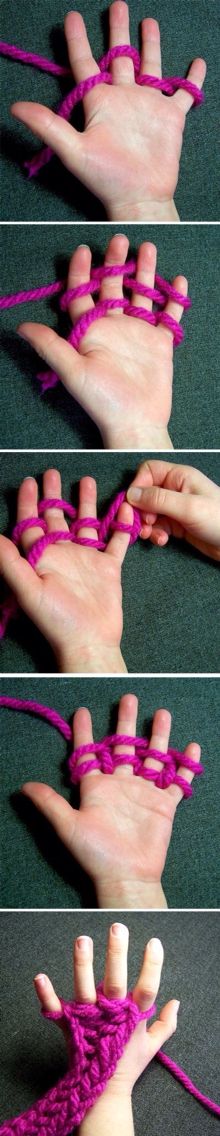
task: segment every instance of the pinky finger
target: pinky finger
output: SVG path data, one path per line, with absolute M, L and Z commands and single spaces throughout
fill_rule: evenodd
M 199 764 L 201 755 L 201 748 L 199 744 L 192 742 L 186 747 L 185 751 L 185 755 L 191 759 L 191 761 L 195 762 L 195 773 L 196 771 L 196 765 Z M 184 767 L 184 765 L 180 765 L 177 770 L 178 776 L 182 777 L 189 784 L 191 784 L 195 776 L 194 772 Z M 173 784 L 167 789 L 167 791 L 171 797 L 172 795 L 177 805 L 183 797 L 183 791 L 180 786 Z
M 180 1003 L 176 1000 L 172 1000 L 163 1007 L 160 1013 L 159 1017 L 147 1031 L 147 1047 L 148 1057 L 151 1061 L 163 1044 L 172 1036 L 176 1029 L 177 1025 L 177 1017 Z
M 61 1003 L 57 996 L 55 992 L 52 984 L 50 980 L 47 975 L 42 974 L 38 974 L 34 979 L 34 984 L 36 993 L 41 1005 L 42 1009 L 46 1011 L 53 1012 L 59 1012 L 62 1008 Z

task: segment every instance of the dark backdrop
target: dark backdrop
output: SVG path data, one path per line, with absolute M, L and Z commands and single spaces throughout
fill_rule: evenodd
M 122 648 L 128 672 L 198 671 L 202 672 L 218 670 L 220 661 L 219 640 L 219 564 L 203 556 L 182 542 L 171 540 L 166 548 L 162 550 L 140 540 L 128 550 L 123 568 L 123 593 L 124 625 Z M 120 488 L 128 486 L 141 460 L 145 459 L 147 454 L 90 454 L 64 453 L 44 455 L 37 453 L 10 453 L 0 455 L 0 532 L 11 529 L 15 516 L 16 491 L 23 476 L 32 475 L 40 478 L 44 468 L 57 463 L 63 477 L 62 492 L 66 499 L 77 501 L 77 481 L 84 474 L 96 476 L 98 485 L 98 511 L 103 513 Z M 52 671 L 56 669 L 54 658 L 46 643 L 24 616 L 11 623 L 1 646 L 2 672 Z M 220 485 L 220 457 L 217 453 L 182 454 L 181 461 L 197 467 Z M 169 461 L 176 461 L 175 454 L 170 453 Z
M 1 680 L 1 695 L 35 700 L 57 710 L 65 720 L 71 721 L 72 713 L 81 705 L 87 705 L 93 717 L 94 738 L 98 740 L 116 729 L 118 700 L 124 692 L 131 691 L 139 697 L 138 734 L 150 737 L 150 722 L 157 707 L 165 706 L 173 715 L 171 744 L 183 750 L 190 740 L 201 742 L 204 777 L 196 779 L 192 798 L 181 803 L 177 811 L 163 881 L 169 907 L 217 907 L 220 899 L 219 848 L 219 760 L 220 680 L 216 679 L 151 678 L 79 679 L 44 679 L 28 678 Z M 4 824 L 2 828 L 3 844 L 2 871 L 2 906 L 7 907 L 59 907 L 96 906 L 96 897 L 89 879 L 67 853 L 48 825 L 26 799 L 18 796 L 18 790 L 25 780 L 41 780 L 48 783 L 76 806 L 78 802 L 78 791 L 70 787 L 66 763 L 69 748 L 57 731 L 42 720 L 29 714 L 2 709 L 0 713 L 1 723 L 0 761 L 2 770 L 2 789 Z
M 178 0 L 158 0 L 151 3 L 150 15 L 159 20 L 161 29 L 163 68 L 163 75 L 185 75 L 193 58 L 202 55 L 207 61 L 208 71 L 205 87 L 206 100 L 204 106 L 188 114 L 178 188 L 175 196 L 176 204 L 182 220 L 219 220 L 218 117 L 217 93 L 219 74 L 219 8 L 217 0 L 186 0 L 181 6 Z M 21 167 L 24 160 L 39 149 L 39 143 L 29 131 L 11 119 L 9 107 L 12 102 L 21 99 L 41 102 L 55 109 L 64 93 L 69 89 L 69 80 L 58 79 L 32 68 L 7 59 L 2 62 L 3 82 L 3 165 L 2 212 L 4 220 L 35 220 L 101 219 L 104 215 L 100 203 L 81 187 L 55 158 L 36 179 L 29 182 Z M 33 51 L 61 63 L 66 62 L 66 52 L 64 44 L 63 23 L 68 7 L 66 0 L 35 0 L 21 0 L 17 6 L 12 0 L 2 6 L 1 37 L 28 51 Z M 79 0 L 78 9 L 85 19 L 93 52 L 97 60 L 108 47 L 108 5 L 105 0 Z M 149 14 L 149 7 L 141 0 L 130 0 L 130 16 L 131 42 L 138 47 L 138 25 L 145 15 Z
M 67 998 L 72 997 L 71 955 L 73 938 L 82 933 L 93 935 L 94 943 L 96 982 L 103 977 L 104 958 L 108 928 L 112 921 L 110 914 L 100 913 L 10 913 L 1 915 L 2 991 L 3 1024 L 1 1054 L 3 1077 L 1 1111 L 2 1120 L 27 1108 L 64 1073 L 66 1066 L 62 1036 L 52 1023 L 44 1021 L 40 1016 L 32 984 L 33 976 L 39 971 L 48 972 L 58 993 Z M 216 983 L 219 934 L 219 919 L 217 913 L 117 913 L 117 918 L 125 921 L 130 931 L 129 972 L 129 987 L 134 985 L 140 965 L 146 940 L 155 935 L 161 937 L 165 950 L 165 960 L 160 993 L 157 1000 L 159 1008 L 174 995 L 181 1000 L 177 1033 L 163 1048 L 182 1067 L 205 1094 L 218 1100 L 218 1042 L 216 1025 L 219 1019 L 219 988 Z M 209 1113 L 174 1080 L 155 1059 L 138 1081 L 133 1094 L 135 1136 L 145 1136 L 148 1132 L 155 1136 L 175 1136 L 178 1131 L 183 1136 L 217 1136 L 219 1125 L 217 1119 Z
M 185 342 L 174 353 L 174 378 L 172 415 L 169 428 L 174 447 L 214 448 L 219 446 L 220 399 L 219 376 L 220 336 L 218 315 L 219 305 L 219 272 L 220 240 L 217 226 L 135 226 L 123 225 L 122 230 L 130 239 L 130 253 L 136 254 L 141 241 L 151 238 L 158 246 L 158 272 L 170 279 L 179 272 L 185 274 L 189 280 L 189 292 L 193 302 L 191 310 L 184 315 Z M 66 337 L 70 322 L 59 311 L 58 298 L 24 304 L 1 313 L 2 344 L 0 445 L 6 448 L 47 447 L 102 448 L 101 436 L 92 421 L 61 385 L 41 396 L 36 374 L 45 367 L 31 348 L 16 336 L 16 326 L 24 319 L 47 323 Z M 72 251 L 80 242 L 89 243 L 92 249 L 94 262 L 101 261 L 109 238 L 119 227 L 106 224 L 87 226 L 28 226 L 3 227 L 1 233 L 2 255 L 2 294 L 30 289 L 66 277 L 68 262 Z

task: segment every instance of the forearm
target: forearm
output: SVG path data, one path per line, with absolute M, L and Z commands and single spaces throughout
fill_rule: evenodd
M 126 909 L 140 909 L 144 910 L 167 909 L 167 901 L 160 881 L 152 882 L 146 882 L 134 879 L 128 880 L 121 879 L 115 880 L 111 876 L 95 884 L 98 904 L 100 908 L 119 910 Z
M 127 221 L 132 222 L 140 220 L 146 223 L 152 222 L 173 223 L 179 223 L 180 219 L 175 204 L 174 199 L 171 200 L 135 202 L 130 205 L 116 204 L 114 208 L 106 209 L 107 215 L 109 221 Z
M 77 650 L 73 648 L 71 644 L 62 644 L 55 652 L 58 668 L 61 673 L 104 674 L 114 674 L 127 673 L 127 669 L 119 647 L 106 647 L 100 644 L 91 648 L 85 645 Z
M 131 1098 L 127 1094 L 121 1096 L 115 1095 L 110 1087 L 111 1081 L 105 1091 L 86 1115 L 78 1131 L 79 1136 L 112 1136 L 113 1131 L 118 1134 L 126 1132 L 126 1136 L 134 1136 L 134 1130 Z

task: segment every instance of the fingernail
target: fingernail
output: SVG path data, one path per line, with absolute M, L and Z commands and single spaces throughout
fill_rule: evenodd
M 180 1002 L 181 1001 L 175 1000 L 175 1010 L 177 1014 L 180 1006 Z
M 127 500 L 131 503 L 138 501 L 141 497 L 143 492 L 143 490 L 139 488 L 132 488 L 128 489 L 127 496 Z
M 119 938 L 127 938 L 128 936 L 128 930 L 126 926 L 120 923 L 114 923 L 112 926 L 111 930 L 114 936 L 115 936 Z
M 90 937 L 86 936 L 82 936 L 77 939 L 76 944 L 77 942 L 77 946 L 82 952 L 83 950 L 85 954 L 89 952 L 90 945 L 92 941 Z
M 82 243 L 77 246 L 77 247 L 82 249 L 82 248 L 86 249 L 90 249 L 89 248 L 88 244 L 84 243 Z
M 163 948 L 161 942 L 158 938 L 155 937 L 150 940 L 148 944 L 148 947 L 150 947 L 151 954 L 154 959 L 157 960 L 161 959 L 161 957 L 163 953 Z
M 35 982 L 38 981 L 42 986 L 46 984 L 47 980 L 47 976 L 44 974 L 38 974 L 36 975 L 34 980 Z

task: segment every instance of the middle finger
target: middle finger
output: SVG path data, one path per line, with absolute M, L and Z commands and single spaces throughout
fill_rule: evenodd
M 135 737 L 138 706 L 138 700 L 135 695 L 129 694 L 123 696 L 120 701 L 117 725 L 117 733 L 120 735 L 127 734 Z M 133 767 L 130 763 L 122 765 L 116 766 L 113 776 L 125 776 L 133 774 Z M 121 744 L 115 746 L 113 752 L 115 756 L 121 754 L 121 755 L 126 754 L 133 756 L 135 752 L 135 747 Z
M 138 250 L 136 274 L 136 282 L 153 289 L 155 282 L 155 277 L 157 254 L 157 250 L 155 245 L 149 242 L 143 242 Z M 131 300 L 132 305 L 140 306 L 147 310 L 152 311 L 153 300 L 142 295 L 134 289 Z
M 124 924 L 118 923 L 114 923 L 110 928 L 109 932 L 107 948 L 104 981 L 104 994 L 110 999 L 119 998 L 121 999 L 125 997 L 127 992 L 127 958 L 129 935 L 128 929 Z
M 160 709 L 155 712 L 153 722 L 152 733 L 150 739 L 150 748 L 153 750 L 158 750 L 163 753 L 167 753 L 169 739 L 171 727 L 171 714 L 165 709 Z M 159 772 L 163 767 L 163 762 L 150 756 L 144 761 L 144 768 L 152 768 Z

